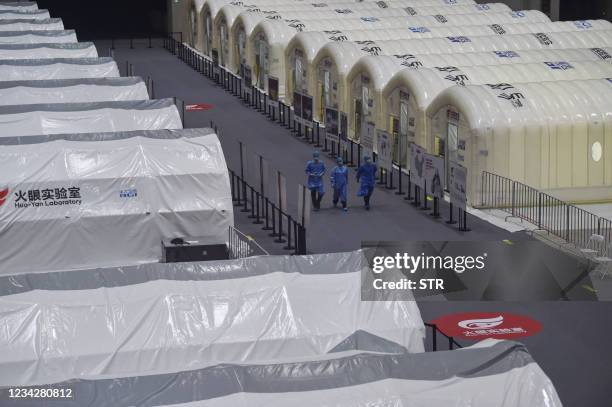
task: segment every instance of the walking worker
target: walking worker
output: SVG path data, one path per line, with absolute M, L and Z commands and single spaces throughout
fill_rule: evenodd
M 357 175 L 357 181 L 360 182 L 360 188 L 358 192 L 357 196 L 363 197 L 364 201 L 365 209 L 370 211 L 370 199 L 373 193 L 377 179 L 377 166 L 371 162 L 371 158 L 367 155 L 363 157 L 364 163 L 358 168 Z
M 337 165 L 332 169 L 330 177 L 331 181 L 331 185 L 333 189 L 333 204 L 335 208 L 340 200 L 343 211 L 347 212 L 347 198 L 348 176 L 348 168 L 344 163 L 342 157 L 338 157 L 336 161 Z
M 324 188 L 323 176 L 326 170 L 324 163 L 320 159 L 320 155 L 318 151 L 314 151 L 312 156 L 312 160 L 308 161 L 305 171 L 308 176 L 308 188 L 311 192 L 312 205 L 315 211 L 319 211 L 321 201 L 324 194 L 325 193 Z

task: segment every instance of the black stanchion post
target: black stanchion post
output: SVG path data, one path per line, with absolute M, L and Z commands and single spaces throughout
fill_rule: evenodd
M 277 236 L 276 231 L 276 217 L 275 213 L 276 207 L 273 203 L 271 203 L 272 213 L 271 217 L 272 221 L 272 233 L 269 234 L 270 237 L 275 237 Z
M 283 213 L 281 209 L 279 207 L 278 214 L 278 232 L 277 239 L 274 241 L 277 243 L 285 243 L 285 241 L 283 238 Z
M 265 203 L 265 212 L 264 210 L 265 216 L 265 226 L 261 229 L 264 230 L 271 230 L 271 228 L 269 225 L 269 200 L 266 196 L 264 199 Z
M 423 190 L 423 206 L 420 208 L 423 210 L 427 210 L 429 209 L 427 199 L 427 192 L 426 183 Z
M 412 187 L 410 177 L 410 169 L 408 172 L 408 179 L 407 192 L 407 196 L 403 199 L 408 201 L 412 200 L 411 193 Z
M 301 255 L 305 255 L 307 251 L 306 240 L 306 229 L 303 225 L 299 224 L 298 225 L 298 243 L 296 246 L 296 254 Z
M 433 200 L 433 211 L 431 214 L 431 216 L 435 218 L 439 218 L 440 217 L 439 208 L 439 199 L 438 197 L 434 197 Z
M 251 194 L 251 214 L 247 217 L 250 219 L 254 219 L 256 218 L 255 213 L 255 191 L 253 187 L 251 186 L 249 186 Z
M 256 220 L 252 223 L 255 224 L 261 224 L 264 222 L 261 220 L 260 209 L 260 204 L 262 197 L 262 196 L 257 190 L 256 192 Z
M 289 215 L 288 214 L 287 225 L 287 245 L 282 249 L 287 250 L 293 250 L 294 247 L 293 247 L 291 243 L 292 237 L 293 222 L 294 222 L 291 216 Z
M 403 177 L 402 170 L 401 160 L 398 165 L 398 191 L 395 193 L 398 195 L 404 195 L 404 193 L 402 190 L 402 175 Z
M 449 220 L 445 223 L 449 224 L 453 224 L 457 223 L 453 218 L 454 207 L 453 206 L 452 201 L 449 206 L 449 214 L 450 212 Z

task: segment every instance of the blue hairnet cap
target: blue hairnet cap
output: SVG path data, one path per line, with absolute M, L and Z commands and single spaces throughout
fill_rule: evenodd
M 314 151 L 312 155 L 314 159 L 315 158 L 319 158 L 320 156 L 320 155 L 319 151 Z
M 341 157 L 337 157 L 336 162 L 339 164 L 343 164 L 343 158 Z
M 363 159 L 366 161 L 370 160 L 372 158 L 368 155 L 364 155 Z

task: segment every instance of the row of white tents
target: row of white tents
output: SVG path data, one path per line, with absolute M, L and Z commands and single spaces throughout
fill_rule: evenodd
M 0 3 L 12 8 L 9 23 L 16 13 L 22 15 L 18 22 L 25 25 L 21 31 L 0 31 L 0 264 L 0 275 L 21 272 L 43 272 L 115 265 L 120 266 L 158 261 L 162 258 L 161 240 L 184 236 L 201 236 L 212 244 L 228 242 L 228 227 L 234 224 L 228 173 L 219 141 L 214 133 L 206 129 L 184 131 L 180 114 L 172 99 L 150 100 L 147 83 L 138 77 L 122 77 L 113 58 L 100 58 L 94 43 L 78 41 L 74 31 L 56 27 L 50 30 L 38 30 L 24 22 L 43 21 L 37 17 L 50 15 L 37 9 L 22 11 L 20 7 L 31 8 L 32 3 Z
M 399 0 L 352 2 L 333 0 L 313 4 L 286 0 L 263 0 L 253 3 L 219 0 L 185 2 L 172 6 L 175 14 L 173 31 L 182 32 L 184 41 L 234 74 L 248 78 L 258 89 L 291 105 L 295 95 L 312 97 L 314 125 L 325 126 L 327 109 L 336 115 L 347 115 L 347 136 L 367 149 L 378 150 L 376 134 L 380 131 L 389 133 L 394 142 L 393 160 L 404 168 L 410 168 L 410 144 L 414 143 L 433 155 L 444 156 L 447 169 L 452 162 L 467 168 L 467 190 L 470 203 L 479 204 L 482 171 L 492 172 L 549 191 L 562 198 L 574 201 L 612 200 L 612 134 L 610 128 L 612 86 L 612 23 L 604 20 L 551 22 L 545 14 L 535 10 L 513 11 L 502 3 L 477 4 L 471 0 Z M 491 96 L 474 98 L 477 93 Z
M 7 59 L 0 48 L 0 288 L 0 398 L 8 407 L 22 402 L 11 395 L 11 389 L 51 389 L 51 395 L 27 399 L 28 405 L 41 406 L 64 399 L 78 406 L 252 406 L 256 405 L 417 406 L 514 406 L 561 407 L 553 384 L 520 343 L 487 341 L 459 351 L 424 353 L 425 326 L 415 301 L 403 293 L 368 293 L 378 301 L 362 301 L 362 280 L 368 268 L 366 251 L 305 256 L 265 256 L 234 260 L 196 263 L 159 263 L 161 238 L 180 236 L 202 236 L 213 243 L 225 240 L 233 218 L 227 167 L 218 138 L 210 129 L 183 129 L 179 113 L 171 99 L 150 100 L 144 80 L 136 77 L 121 78 L 112 58 L 44 54 L 79 42 L 37 43 L 31 39 L 43 36 L 26 23 L 23 36 L 10 32 L 7 37 L 23 39 L 30 59 Z

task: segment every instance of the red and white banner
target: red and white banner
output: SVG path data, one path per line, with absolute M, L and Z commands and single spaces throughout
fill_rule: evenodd
M 524 316 L 501 312 L 471 312 L 467 313 L 460 313 L 443 316 L 432 321 L 442 333 L 448 336 L 456 338 L 476 340 L 480 340 L 488 338 L 513 340 L 517 338 L 530 336 L 538 333 L 542 330 L 542 326 L 539 322 L 528 317 Z
M 186 111 L 202 111 L 209 110 L 213 108 L 213 105 L 203 103 L 205 104 L 194 104 L 186 105 L 185 107 Z

